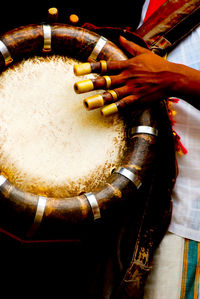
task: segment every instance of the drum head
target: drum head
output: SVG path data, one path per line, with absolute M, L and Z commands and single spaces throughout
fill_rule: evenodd
M 1 137 L 0 152 L 0 170 L 12 184 L 23 191 L 53 197 L 61 197 L 74 196 L 92 190 L 96 190 L 105 184 L 112 171 L 120 166 L 126 146 L 126 130 L 123 118 L 117 115 L 109 118 L 102 117 L 99 110 L 87 111 L 83 105 L 83 100 L 88 94 L 77 95 L 73 88 L 77 78 L 73 73 L 73 66 L 79 62 L 66 56 L 56 55 L 44 57 L 37 56 L 25 60 L 8 69 L 1 74 L 0 104 L 0 133 Z M 87 75 L 91 78 L 95 75 Z

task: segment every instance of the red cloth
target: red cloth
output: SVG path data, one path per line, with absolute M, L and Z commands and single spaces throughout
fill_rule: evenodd
M 165 2 L 167 1 L 165 0 L 150 0 L 149 5 L 145 16 L 144 23 L 159 7 Z

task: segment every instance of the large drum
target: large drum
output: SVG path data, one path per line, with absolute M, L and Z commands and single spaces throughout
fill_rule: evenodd
M 159 122 L 158 118 L 160 105 L 146 110 L 107 118 L 103 118 L 99 111 L 86 111 L 83 106 L 83 97 L 74 93 L 73 86 L 77 78 L 73 73 L 73 66 L 80 61 L 105 59 L 113 59 L 118 60 L 127 59 L 126 55 L 116 46 L 105 38 L 88 30 L 63 24 L 54 24 L 50 25 L 29 25 L 12 30 L 1 37 L 0 46 L 1 87 L 0 92 L 1 103 L 0 108 L 0 132 L 1 136 L 0 149 L 0 189 L 1 193 L 0 212 L 1 230 L 21 238 L 52 239 L 58 238 L 65 239 L 72 227 L 86 225 L 105 218 L 116 208 L 131 200 L 153 169 L 157 148 Z
M 90 60 L 120 60 L 128 58 L 118 47 L 104 37 L 85 29 L 75 27 L 64 24 L 52 24 L 50 25 L 29 25 L 15 29 L 1 36 L 0 41 L 0 67 L 1 71 L 0 94 L 0 231 L 25 244 L 36 243 L 59 242 L 70 241 L 74 244 L 82 238 L 91 244 L 81 248 L 80 262 L 84 262 L 85 270 L 89 264 L 93 271 L 94 259 L 98 270 L 103 267 L 99 279 L 92 273 L 88 280 L 90 284 L 98 293 L 100 281 L 104 277 L 109 286 L 115 281 L 117 286 L 121 282 L 121 292 L 125 290 L 133 297 L 132 291 L 139 297 L 150 268 L 153 254 L 168 225 L 170 217 L 170 195 L 174 168 L 172 151 L 173 145 L 167 112 L 163 103 L 142 111 L 130 111 L 104 119 L 98 111 L 87 111 L 83 105 L 83 100 L 87 95 L 82 96 L 75 93 L 73 87 L 74 83 L 79 80 L 73 73 L 73 66 L 79 62 Z M 103 270 L 110 271 L 107 277 Z M 131 288 L 129 282 L 135 285 Z M 90 73 L 89 77 L 96 75 Z M 90 298 L 98 298 L 94 295 Z M 130 263 L 130 268 L 126 271 Z

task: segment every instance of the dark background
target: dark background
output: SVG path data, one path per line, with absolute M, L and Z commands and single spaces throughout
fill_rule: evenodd
M 68 19 L 71 14 L 77 14 L 80 19 L 79 26 L 86 22 L 89 22 L 99 26 L 113 26 L 125 28 L 127 26 L 135 29 L 140 19 L 140 13 L 144 0 L 122 1 L 106 1 L 102 2 L 98 0 L 78 1 L 73 0 L 69 1 L 65 0 L 54 0 L 18 1 L 10 2 L 6 1 L 1 1 L 0 8 L 0 33 L 1 33 L 22 25 L 34 23 L 39 23 L 47 21 L 47 15 L 49 7 L 54 7 L 58 8 L 59 14 L 59 22 L 67 23 Z

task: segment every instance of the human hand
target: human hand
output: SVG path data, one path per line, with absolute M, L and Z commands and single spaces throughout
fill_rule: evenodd
M 95 62 L 90 64 L 91 72 L 100 72 L 110 76 L 100 76 L 96 79 L 92 79 L 91 89 L 112 89 L 105 92 L 101 95 L 98 95 L 98 105 L 93 104 L 97 96 L 90 97 L 84 100 L 87 108 L 96 108 L 103 105 L 113 103 L 112 105 L 105 106 L 102 110 L 102 114 L 109 115 L 127 107 L 130 108 L 139 108 L 148 106 L 155 102 L 164 98 L 170 96 L 171 86 L 175 81 L 171 79 L 174 72 L 174 64 L 167 61 L 149 50 L 139 46 L 134 43 L 129 41 L 122 37 L 120 37 L 120 43 L 133 57 L 129 59 L 120 61 Z M 79 81 L 75 86 L 75 90 L 79 92 L 90 91 L 88 90 L 79 91 Z

